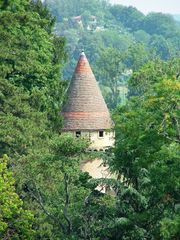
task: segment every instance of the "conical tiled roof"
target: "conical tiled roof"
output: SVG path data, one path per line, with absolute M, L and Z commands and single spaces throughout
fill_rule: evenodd
M 92 130 L 109 129 L 112 127 L 112 123 L 109 112 L 100 90 L 85 54 L 82 51 L 74 73 L 67 93 L 68 97 L 67 102 L 63 109 L 62 114 L 64 118 L 64 130 Z

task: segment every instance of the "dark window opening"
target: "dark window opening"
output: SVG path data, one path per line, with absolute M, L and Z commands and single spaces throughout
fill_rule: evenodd
M 80 131 L 76 131 L 76 136 L 77 138 L 81 136 L 81 132 Z
M 99 137 L 104 137 L 104 131 L 99 131 Z

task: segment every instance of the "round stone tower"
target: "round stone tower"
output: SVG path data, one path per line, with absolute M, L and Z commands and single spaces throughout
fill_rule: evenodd
M 67 132 L 71 132 L 75 137 L 88 137 L 91 142 L 90 149 L 95 150 L 103 150 L 114 145 L 114 131 L 112 130 L 113 124 L 110 115 L 109 111 L 102 95 L 100 89 L 86 57 L 83 51 L 79 59 L 69 87 L 67 93 L 67 102 L 63 108 L 62 113 L 64 120 L 64 124 L 63 131 Z

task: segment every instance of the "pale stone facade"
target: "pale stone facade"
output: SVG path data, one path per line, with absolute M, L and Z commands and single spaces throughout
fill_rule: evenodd
M 108 147 L 113 147 L 114 143 L 114 132 L 112 131 L 102 131 L 104 130 L 96 131 L 84 131 L 80 130 L 82 131 L 71 131 L 67 132 L 70 133 L 75 137 L 80 137 L 88 139 L 90 142 L 89 150 L 100 151 L 105 151 L 103 150 L 110 148 Z
M 100 150 L 104 150 L 108 148 L 113 146 L 114 144 L 114 132 L 112 131 L 103 131 L 103 133 L 104 133 L 102 137 L 98 135 L 102 131 L 94 131 L 90 133 L 90 139 L 91 143 L 90 148 L 93 149 Z
M 112 178 L 112 176 L 107 165 L 104 164 L 102 159 L 98 158 L 92 160 L 88 160 L 81 162 L 81 166 L 80 167 L 83 172 L 88 172 L 91 177 L 95 179 L 106 178 Z M 102 192 L 106 192 L 106 185 L 104 184 L 100 184 L 96 189 Z

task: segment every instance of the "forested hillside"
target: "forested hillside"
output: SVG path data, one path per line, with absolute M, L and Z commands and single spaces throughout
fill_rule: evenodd
M 128 90 L 122 86 L 127 86 L 126 82 L 131 75 L 132 71 L 136 71 L 145 63 L 156 58 L 167 60 L 180 55 L 180 26 L 171 15 L 159 13 L 150 13 L 146 16 L 135 8 L 118 5 L 110 5 L 106 0 L 93 0 L 89 1 L 85 0 L 46 0 L 45 3 L 55 17 L 57 22 L 55 26 L 55 31 L 57 35 L 66 37 L 67 48 L 69 60 L 63 72 L 63 78 L 67 80 L 71 79 L 72 74 L 74 70 L 75 64 L 82 49 L 84 50 L 89 60 L 98 81 L 99 81 L 108 106 L 112 109 L 120 102 L 124 103 L 124 96 Z M 107 66 L 111 66 L 111 69 L 107 69 Z M 117 71 L 116 65 L 119 66 Z M 109 78 L 108 72 L 111 76 Z
M 134 9 L 120 6 L 110 6 L 105 1 L 89 0 L 70 1 L 64 0 L 45 1 L 57 19 L 57 23 L 46 7 L 40 1 L 18 0 L 11 1 L 1 0 L 0 5 L 0 240 L 155 240 L 178 240 L 180 235 L 180 120 L 180 83 L 179 28 L 171 16 L 153 13 L 146 16 Z M 111 108 L 115 108 L 113 115 L 115 126 L 115 146 L 107 151 L 91 153 L 87 151 L 89 140 L 81 138 L 75 138 L 71 135 L 61 134 L 63 122 L 60 113 L 65 99 L 67 83 L 62 77 L 69 78 L 81 48 L 84 48 L 96 73 L 97 78 L 103 86 L 104 93 Z M 111 179 L 94 179 L 80 170 L 80 162 L 84 159 L 93 159 L 101 156 L 115 177 Z M 129 86 L 128 98 L 122 107 L 120 103 L 120 90 L 121 86 Z M 102 183 L 114 194 L 104 194 L 95 188 Z M 71 18 L 82 15 L 81 24 Z M 64 68 L 69 55 L 70 64 Z

